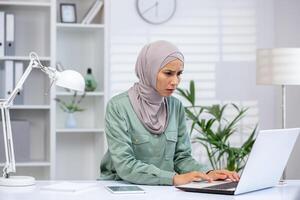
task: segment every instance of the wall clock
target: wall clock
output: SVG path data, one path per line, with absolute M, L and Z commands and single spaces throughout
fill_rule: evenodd
M 174 16 L 176 9 L 176 0 L 136 0 L 136 8 L 139 15 L 142 19 L 151 24 L 160 24 L 164 23 L 168 21 Z

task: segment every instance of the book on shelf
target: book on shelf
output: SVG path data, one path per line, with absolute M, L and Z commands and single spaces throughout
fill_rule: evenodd
M 97 14 L 101 9 L 103 6 L 103 2 L 100 0 L 96 0 L 93 4 L 89 9 L 83 18 L 82 22 L 80 23 L 85 24 L 90 24 L 93 20 Z
M 14 88 L 14 61 L 10 60 L 5 60 L 4 63 L 4 75 L 5 73 L 4 80 L 4 99 L 10 98 L 9 97 L 12 92 Z
M 0 57 L 7 56 L 13 56 L 15 53 L 15 15 L 12 13 L 7 13 L 3 11 L 0 11 Z
M 23 62 L 15 62 L 14 65 L 14 87 L 16 87 L 18 82 L 19 82 L 24 72 L 24 69 Z M 23 105 L 24 103 L 24 99 L 23 97 L 24 91 L 22 87 L 21 89 L 18 93 L 14 100 L 14 104 L 17 105 Z
M 5 55 L 9 56 L 13 56 L 15 53 L 15 18 L 14 14 L 10 13 L 6 13 L 5 16 L 5 24 L 6 28 L 5 33 Z
M 0 63 L 0 99 L 8 99 L 18 82 L 21 78 L 24 72 L 24 66 L 23 62 L 21 62 L 10 60 L 4 60 L 4 61 Z M 24 89 L 21 88 L 21 89 L 17 94 L 12 104 L 17 105 L 23 105 L 24 103 Z
M 0 11 L 0 57 L 3 57 L 5 54 L 4 48 L 5 44 L 5 13 L 2 11 Z

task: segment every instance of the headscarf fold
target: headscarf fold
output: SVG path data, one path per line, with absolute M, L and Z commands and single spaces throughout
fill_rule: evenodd
M 168 124 L 168 106 L 167 99 L 163 97 L 157 92 L 156 87 L 157 75 L 161 68 L 170 62 L 174 60 L 178 59 L 184 62 L 184 58 L 182 53 L 178 49 L 176 46 L 169 42 L 160 40 L 146 45 L 141 50 L 137 59 L 135 69 L 139 82 L 137 82 L 128 90 L 129 98 L 135 112 L 145 128 L 153 134 L 162 134 L 165 130 Z

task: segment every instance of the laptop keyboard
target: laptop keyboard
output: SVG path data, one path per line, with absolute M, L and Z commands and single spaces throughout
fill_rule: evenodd
M 227 182 L 229 183 L 225 183 L 212 186 L 206 187 L 204 188 L 207 189 L 215 189 L 224 190 L 234 188 L 236 188 L 238 184 L 238 182 Z

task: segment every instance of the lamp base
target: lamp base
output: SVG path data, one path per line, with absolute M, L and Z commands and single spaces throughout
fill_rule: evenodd
M 34 177 L 26 176 L 10 176 L 9 178 L 5 178 L 1 177 L 0 180 L 0 186 L 6 186 L 10 187 L 21 186 L 19 187 L 26 186 L 30 186 L 35 184 L 35 179 Z

